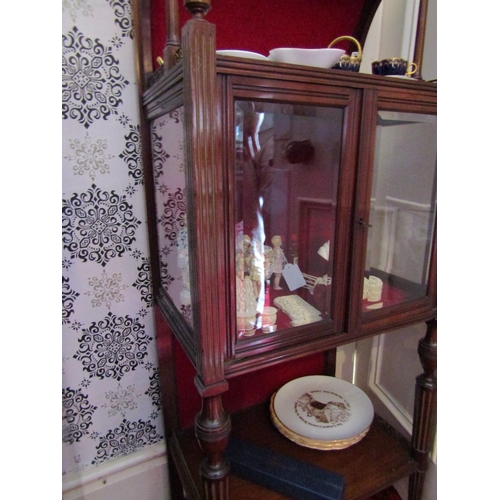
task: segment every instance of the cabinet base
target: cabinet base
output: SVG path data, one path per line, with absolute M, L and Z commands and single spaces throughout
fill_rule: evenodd
M 268 404 L 252 407 L 232 415 L 232 435 L 256 445 L 335 473 L 344 477 L 344 493 L 343 500 L 364 500 L 417 470 L 417 463 L 411 458 L 409 444 L 377 415 L 368 433 L 359 443 L 343 450 L 321 451 L 302 447 L 285 438 L 271 423 Z M 181 434 L 178 439 L 174 436 L 169 444 L 175 464 L 183 483 L 183 488 L 189 499 L 203 499 L 202 486 L 199 470 L 202 454 L 195 437 L 194 430 L 190 429 Z M 229 499 L 234 500 L 284 500 L 290 498 L 234 474 L 229 476 Z

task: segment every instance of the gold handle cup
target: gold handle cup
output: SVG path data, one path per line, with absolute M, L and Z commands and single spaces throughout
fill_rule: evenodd
M 335 39 L 331 42 L 327 48 L 331 48 L 333 46 L 338 42 L 344 40 L 348 40 L 355 43 L 359 52 L 355 52 L 350 56 L 345 54 L 341 56 L 340 60 L 333 66 L 333 69 L 338 69 L 348 71 L 359 72 L 360 66 L 362 59 L 362 49 L 360 43 L 354 38 L 350 36 L 342 36 Z
M 417 64 L 412 62 L 412 63 L 409 64 L 407 70 L 405 74 L 405 76 L 409 77 L 416 73 L 418 69 L 418 65 Z M 412 68 L 413 66 L 413 70 Z

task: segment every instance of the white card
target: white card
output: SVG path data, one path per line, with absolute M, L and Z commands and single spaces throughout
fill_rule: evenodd
M 298 265 L 287 263 L 284 267 L 282 274 L 290 291 L 293 291 L 301 287 L 306 285 L 305 280 L 298 266 Z

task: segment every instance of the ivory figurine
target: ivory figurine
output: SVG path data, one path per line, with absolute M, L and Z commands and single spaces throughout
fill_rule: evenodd
M 279 285 L 286 260 L 284 253 L 282 249 L 282 239 L 280 235 L 275 235 L 271 240 L 273 248 L 273 269 L 274 273 L 273 282 L 273 288 L 276 290 L 280 290 L 284 289 Z

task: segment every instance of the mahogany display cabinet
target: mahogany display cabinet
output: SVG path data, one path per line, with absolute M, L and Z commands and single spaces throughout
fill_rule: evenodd
M 436 85 L 416 79 L 393 78 L 220 55 L 216 54 L 215 27 L 204 19 L 208 2 L 185 2 L 194 17 L 182 28 L 182 40 L 170 40 L 166 50 L 166 66 L 143 86 L 142 104 L 145 169 L 160 369 L 173 498 L 240 499 L 280 499 L 286 497 L 232 474 L 223 452 L 231 435 L 342 475 L 345 481 L 344 498 L 360 500 L 409 475 L 409 499 L 419 499 L 435 428 L 436 382 Z M 306 361 L 313 360 L 313 372 L 334 375 L 335 347 L 420 322 L 427 322 L 427 334 L 417 347 L 424 371 L 416 382 L 413 437 L 409 444 L 377 417 L 363 440 L 344 450 L 326 452 L 301 447 L 279 434 L 269 419 L 269 398 L 284 382 L 309 372 Z M 261 389 L 258 397 L 244 397 Z

